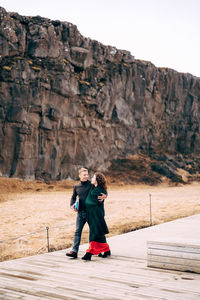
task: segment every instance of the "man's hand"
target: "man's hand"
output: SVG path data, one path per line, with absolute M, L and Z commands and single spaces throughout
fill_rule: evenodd
M 77 212 L 79 211 L 74 209 L 74 204 L 69 207 L 75 212 Z
M 100 197 L 99 195 L 98 198 L 99 202 L 103 202 L 107 197 L 107 195 L 103 193 L 102 192 Z

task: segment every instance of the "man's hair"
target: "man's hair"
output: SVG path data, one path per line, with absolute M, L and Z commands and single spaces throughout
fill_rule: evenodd
M 87 171 L 88 173 L 88 169 L 83 167 L 79 169 L 78 172 L 79 176 L 82 172 Z

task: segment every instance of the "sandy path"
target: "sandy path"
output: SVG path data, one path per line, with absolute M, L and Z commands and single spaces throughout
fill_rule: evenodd
M 8 242 L 0 243 L 0 260 L 46 252 L 47 249 L 46 236 L 46 227 L 49 226 L 50 242 L 51 249 L 58 249 L 70 247 L 73 240 L 73 235 L 75 227 L 75 214 L 69 207 L 69 203 L 72 191 L 71 189 L 59 192 L 30 192 L 4 195 L 5 201 L 0 203 L 0 240 L 4 240 L 37 231 L 42 231 Z M 118 234 L 149 225 L 150 220 L 149 213 L 149 198 L 151 193 L 152 207 L 152 222 L 155 224 L 190 215 L 200 213 L 200 183 L 195 183 L 186 186 L 174 187 L 160 186 L 154 187 L 142 185 L 132 186 L 124 186 L 109 189 L 109 196 L 105 203 L 106 214 L 106 218 L 110 231 L 110 235 Z M 87 242 L 88 238 L 88 228 L 85 226 L 82 242 Z

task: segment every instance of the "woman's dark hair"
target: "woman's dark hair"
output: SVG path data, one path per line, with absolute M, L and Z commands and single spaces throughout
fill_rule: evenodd
M 97 184 L 104 189 L 107 190 L 107 184 L 106 179 L 104 175 L 102 173 L 98 172 L 99 173 L 95 173 L 96 177 Z

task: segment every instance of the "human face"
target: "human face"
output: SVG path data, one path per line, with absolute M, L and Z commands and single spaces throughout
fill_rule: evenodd
M 80 180 L 84 182 L 88 180 L 88 171 L 84 171 L 82 172 L 81 172 L 79 176 Z
M 91 183 L 96 186 L 97 186 L 96 175 L 94 174 L 91 180 Z

